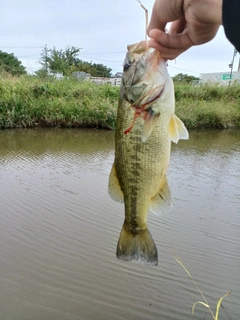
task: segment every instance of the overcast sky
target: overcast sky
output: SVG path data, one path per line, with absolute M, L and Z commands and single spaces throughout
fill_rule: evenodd
M 30 73 L 40 68 L 38 63 L 42 49 L 46 45 L 50 48 L 63 49 L 67 46 L 73 46 L 81 48 L 79 59 L 103 64 L 111 68 L 113 73 L 121 71 L 127 44 L 132 44 L 144 39 L 145 25 L 145 13 L 136 0 L 36 0 L 2 0 L 0 16 L 0 50 L 14 54 L 23 64 Z M 232 59 L 234 48 L 225 37 L 223 29 L 221 27 L 216 38 L 208 44 L 192 48 L 178 57 L 176 61 L 169 61 L 169 73 L 173 76 L 179 73 L 185 73 L 194 75 L 198 77 L 201 73 L 212 72 L 225 72 L 230 70 L 228 66 Z M 142 0 L 150 15 L 154 0 Z M 239 53 L 235 59 L 234 70 L 238 69 Z

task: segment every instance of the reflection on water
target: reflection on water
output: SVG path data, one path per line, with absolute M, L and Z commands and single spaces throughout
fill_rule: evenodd
M 240 309 L 240 131 L 215 131 L 193 132 L 189 141 L 182 141 L 173 147 L 169 175 L 169 181 L 174 198 L 174 207 L 169 214 L 159 217 L 149 214 L 149 227 L 159 250 L 159 266 L 150 268 L 134 262 L 126 263 L 115 258 L 116 246 L 124 215 L 122 205 L 114 202 L 109 197 L 107 191 L 108 176 L 113 159 L 114 133 L 109 131 L 83 130 L 38 129 L 0 131 L 0 297 L 1 319 L 21 320 L 110 319 L 152 319 L 181 320 L 190 319 L 192 303 L 202 299 L 185 272 L 173 258 L 173 252 L 177 253 L 204 293 L 210 305 L 215 311 L 216 300 L 232 289 L 232 294 L 224 300 L 219 319 L 239 319 Z M 212 319 L 208 311 L 199 305 L 196 309 L 194 319 Z

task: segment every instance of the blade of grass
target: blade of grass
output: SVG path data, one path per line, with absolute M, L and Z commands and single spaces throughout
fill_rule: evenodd
M 204 301 L 205 302 L 199 301 L 195 302 L 192 307 L 192 316 L 194 313 L 194 311 L 196 304 L 201 304 L 208 308 L 212 316 L 213 320 L 218 320 L 219 310 L 220 307 L 223 299 L 232 293 L 231 292 L 231 291 L 229 292 L 219 299 L 216 308 L 216 312 L 215 316 L 209 305 L 205 297 L 200 289 L 198 285 L 193 278 L 191 274 L 183 264 L 179 258 L 173 252 L 174 258 L 177 262 L 178 262 L 188 275 L 196 287 L 202 297 Z
M 211 314 L 213 318 L 214 319 L 215 319 L 214 315 L 205 297 L 200 289 L 198 285 L 195 281 L 190 273 L 179 259 L 174 255 L 174 259 L 178 262 L 188 275 L 196 287 L 203 299 L 205 303 L 208 307 Z M 203 301 L 202 304 L 204 304 Z
M 194 314 L 194 310 L 196 305 L 199 304 L 201 304 L 205 306 L 205 307 L 210 309 L 209 305 L 201 301 L 198 301 L 194 303 L 192 307 L 192 316 Z
M 220 307 L 223 299 L 232 293 L 230 292 L 232 291 L 229 292 L 219 299 L 219 300 L 216 307 L 216 311 L 215 320 L 218 320 L 219 310 Z

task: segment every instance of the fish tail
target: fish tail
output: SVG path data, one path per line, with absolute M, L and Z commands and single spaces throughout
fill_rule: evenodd
M 137 230 L 132 231 L 127 225 L 125 221 L 124 223 L 120 235 L 117 247 L 116 255 L 118 259 L 127 261 L 136 260 L 139 262 L 150 265 L 158 265 L 158 254 L 156 246 L 150 233 L 147 227 L 145 229 Z

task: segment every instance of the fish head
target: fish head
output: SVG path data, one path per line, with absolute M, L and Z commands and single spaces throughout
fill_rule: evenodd
M 154 101 L 162 95 L 166 88 L 166 85 L 172 84 L 172 80 L 167 70 L 166 60 L 162 58 L 159 52 L 155 49 L 149 47 L 147 41 L 142 41 L 136 44 L 130 45 L 127 47 L 128 51 L 123 65 L 123 73 L 121 94 L 123 99 L 127 100 L 134 108 L 139 108 Z

